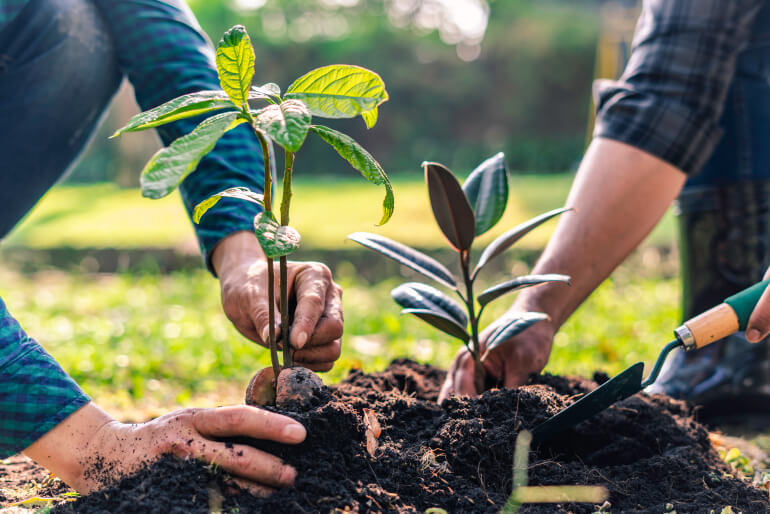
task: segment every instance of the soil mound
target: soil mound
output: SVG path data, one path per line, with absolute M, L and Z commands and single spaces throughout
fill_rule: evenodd
M 444 372 L 406 360 L 396 360 L 383 373 L 365 374 L 354 370 L 345 381 L 328 389 L 308 412 L 288 413 L 308 427 L 308 439 L 296 448 L 253 440 L 254 445 L 277 454 L 300 470 L 295 487 L 281 490 L 267 499 L 227 494 L 226 476 L 202 463 L 168 457 L 111 487 L 57 508 L 54 512 L 156 512 L 166 514 L 178 512 L 330 512 L 336 509 L 366 512 L 422 512 L 433 506 L 452 512 L 499 512 L 511 491 L 513 454 L 516 435 L 522 429 L 531 428 L 573 401 L 575 397 L 597 386 L 593 381 L 547 375 L 535 377 L 529 385 L 513 390 L 492 390 L 475 399 L 450 399 L 439 407 L 435 402 Z M 720 511 L 727 506 L 742 512 L 770 512 L 768 494 L 732 476 L 711 444 L 706 429 L 695 421 L 687 404 L 664 397 L 639 394 L 619 403 L 530 454 L 529 485 L 598 484 L 610 489 L 611 512 L 664 513 L 670 503 L 678 513 Z M 373 409 L 383 430 L 373 457 L 367 452 L 363 408 Z M 593 512 L 596 507 L 587 504 L 525 505 L 521 512 Z

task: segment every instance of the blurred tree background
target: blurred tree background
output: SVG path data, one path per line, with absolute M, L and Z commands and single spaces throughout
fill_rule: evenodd
M 386 82 L 391 100 L 382 107 L 377 130 L 367 131 L 360 120 L 338 122 L 381 161 L 390 173 L 418 172 L 422 160 L 437 160 L 464 174 L 488 155 L 503 150 L 513 172 L 540 173 L 562 172 L 573 169 L 581 156 L 584 146 L 603 1 L 593 0 L 188 0 L 206 34 L 216 43 L 227 28 L 239 23 L 247 27 L 257 54 L 255 83 L 273 81 L 286 88 L 294 79 L 311 68 L 332 63 L 360 64 L 379 72 Z M 137 185 L 139 170 L 159 145 L 154 134 L 109 141 L 105 137 L 137 111 L 129 86 L 124 86 L 104 127 L 68 180 L 72 182 L 98 182 L 112 179 L 125 186 Z M 309 141 L 301 159 L 311 162 L 315 174 L 326 175 L 353 173 L 336 155 Z

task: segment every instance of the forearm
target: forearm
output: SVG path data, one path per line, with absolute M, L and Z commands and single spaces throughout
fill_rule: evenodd
M 575 210 L 562 215 L 555 231 L 532 273 L 561 273 L 571 276 L 571 288 L 544 287 L 525 290 L 517 298 L 514 308 L 540 311 L 549 314 L 554 330 L 558 329 L 583 301 L 637 246 L 658 222 L 687 179 L 684 173 L 662 160 L 626 144 L 607 139 L 595 139 L 591 144 L 581 164 L 566 203 Z
M 89 456 L 93 453 L 102 432 L 106 425 L 117 422 L 93 403 L 88 403 L 68 417 L 47 433 L 24 450 L 23 453 L 47 469 L 70 486 L 79 491 L 87 491 L 93 488 L 88 483 L 96 483 L 98 476 L 89 477 L 86 472 L 89 462 Z

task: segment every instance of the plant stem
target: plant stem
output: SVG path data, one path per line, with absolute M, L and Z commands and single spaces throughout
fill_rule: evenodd
M 285 368 L 289 368 L 293 366 L 293 360 L 289 338 L 288 288 L 288 269 L 286 256 L 281 256 L 279 261 L 280 275 L 280 305 L 282 321 L 283 363 Z M 281 217 L 280 222 L 282 226 L 287 226 L 289 222 L 289 213 L 292 194 L 291 184 L 294 159 L 294 152 L 285 151 L 285 168 L 283 178 L 283 187 L 281 205 Z
M 479 339 L 478 326 L 479 318 L 475 314 L 475 299 L 473 293 L 473 280 L 470 276 L 470 250 L 460 251 L 460 263 L 465 284 L 466 292 L 465 302 L 469 314 L 469 318 L 471 326 L 471 340 L 472 344 L 471 351 L 474 363 L 474 384 L 478 394 L 482 393 L 485 389 L 485 375 L 483 365 L 481 361 L 481 353 Z
M 280 365 L 278 355 L 275 328 L 275 313 L 274 264 L 273 259 L 267 257 L 268 307 L 268 343 L 275 380 L 277 380 L 280 370 Z M 260 131 L 255 128 L 255 132 L 259 141 L 261 146 L 264 164 L 264 196 L 263 200 L 265 211 L 269 213 L 272 211 L 272 174 L 270 152 L 269 145 L 266 138 Z

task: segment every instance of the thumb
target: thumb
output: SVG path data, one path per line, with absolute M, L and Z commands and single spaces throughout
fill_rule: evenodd
M 270 320 L 269 311 L 269 300 L 265 299 L 265 301 L 258 302 L 252 314 L 252 319 L 256 330 L 265 344 L 269 341 Z M 273 303 L 274 322 L 276 337 L 277 340 L 281 319 L 280 310 L 277 299 Z
M 767 336 L 770 331 L 770 287 L 763 292 L 763 293 L 756 305 L 749 319 L 746 330 L 746 339 L 753 343 L 757 343 Z

